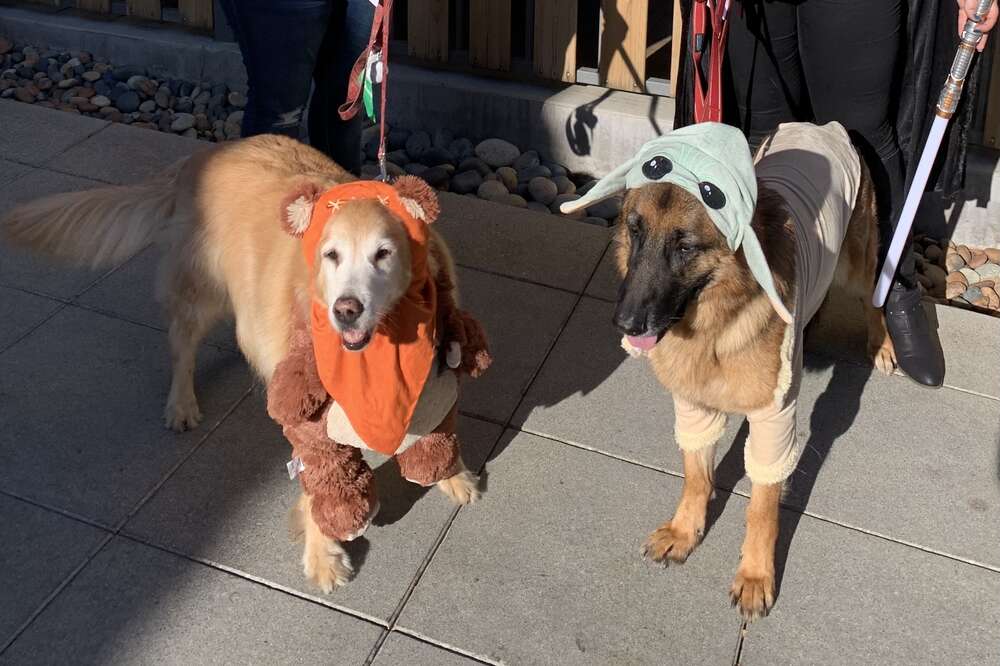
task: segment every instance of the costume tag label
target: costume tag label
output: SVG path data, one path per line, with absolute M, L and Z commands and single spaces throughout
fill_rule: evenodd
M 304 464 L 298 456 L 286 463 L 286 466 L 290 480 L 294 480 L 305 468 Z

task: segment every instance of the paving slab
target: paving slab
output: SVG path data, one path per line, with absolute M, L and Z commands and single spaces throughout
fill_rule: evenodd
M 9 100 L 0 100 L 0 126 L 3 130 L 0 134 L 0 155 L 6 159 L 35 166 L 41 166 L 65 150 L 107 127 L 109 122 L 51 109 L 47 109 Z
M 113 273 L 85 292 L 78 301 L 81 305 L 137 322 L 165 330 L 168 326 L 161 305 L 155 297 L 155 285 L 160 255 L 156 247 L 150 246 L 133 257 Z M 218 324 L 205 338 L 207 342 L 233 350 L 238 349 L 235 337 L 235 323 L 231 318 Z
M 563 323 L 570 313 L 577 297 L 568 293 L 482 272 L 458 268 L 461 305 L 479 318 L 485 329 L 495 363 L 482 377 L 463 383 L 460 406 L 462 410 L 475 415 L 502 422 L 510 417 L 533 374 L 541 364 L 549 347 L 556 338 Z
M 0 354 L 8 346 L 43 321 L 63 305 L 58 302 L 8 287 L 0 287 Z
M 7 185 L 23 175 L 34 169 L 29 165 L 4 159 L 0 159 L 0 186 Z
M 804 516 L 789 547 L 783 538 L 778 555 L 787 559 L 776 605 L 767 619 L 751 624 L 742 651 L 741 666 L 784 664 L 1000 664 L 1000 644 L 997 640 L 997 629 L 1000 624 L 1000 573 L 988 571 Z M 782 520 L 786 524 L 789 514 L 783 513 Z
M 126 532 L 185 554 L 223 564 L 310 594 L 323 595 L 304 578 L 301 566 L 301 545 L 290 541 L 287 526 L 288 511 L 299 498 L 299 483 L 288 479 L 285 467 L 291 451 L 278 426 L 268 418 L 262 395 L 246 401 L 126 526 Z M 424 489 L 402 480 L 395 461 L 372 458 L 382 507 L 375 524 L 363 537 L 347 545 L 358 575 L 350 584 L 325 597 L 330 601 L 386 620 L 392 614 L 454 507 L 437 489 Z M 463 456 L 473 470 L 482 465 L 501 432 L 499 426 L 461 417 L 459 431 L 464 445 Z M 480 504 L 469 507 L 472 512 L 480 511 Z
M 0 646 L 4 645 L 14 633 L 69 574 L 73 572 L 106 537 L 106 533 L 90 526 L 5 495 L 0 495 L 0 558 L 3 564 L 0 568 L 0 589 L 4 590 L 4 601 L 0 606 Z
M 213 144 L 166 133 L 119 124 L 113 124 L 105 130 L 62 153 L 47 165 L 50 169 L 116 184 L 132 184 L 158 174 L 178 160 L 198 151 L 210 149 Z
M 656 379 L 648 362 L 628 357 L 619 345 L 621 337 L 610 324 L 615 305 L 585 297 L 580 303 L 515 416 L 513 423 L 530 431 L 678 473 L 682 472 L 682 459 L 673 438 L 673 401 Z M 728 433 L 730 442 L 741 424 L 731 418 Z
M 949 386 L 978 393 L 1000 399 L 1000 354 L 994 352 L 1000 349 L 1000 318 L 945 305 L 935 305 L 932 321 L 936 320 L 946 364 L 945 384 Z
M 402 663 L 411 666 L 470 666 L 481 662 L 418 640 L 397 632 L 393 632 L 387 638 L 373 663 L 377 666 L 397 666 Z
M 618 289 L 621 281 L 616 265 L 615 248 L 616 243 L 612 242 L 587 286 L 585 293 L 589 296 L 609 301 L 616 301 Z
M 664 568 L 644 562 L 638 552 L 647 534 L 668 518 L 681 489 L 681 479 L 526 434 L 507 435 L 500 445 L 508 444 L 490 464 L 490 502 L 477 512 L 461 512 L 400 616 L 399 626 L 505 663 L 532 664 L 690 663 L 731 664 L 741 623 L 729 605 L 727 591 L 739 557 L 744 499 L 733 496 L 698 551 L 683 566 Z
M 14 286 L 31 291 L 66 299 L 76 296 L 96 281 L 104 272 L 77 268 L 26 252 L 0 241 L 0 285 Z M 33 170 L 0 189 L 0 216 L 15 205 L 51 194 L 88 189 L 104 185 L 96 181 L 57 173 L 41 169 Z M 0 126 L 2 126 L 2 114 L 0 114 Z
M 464 265 L 577 292 L 583 289 L 607 244 L 609 236 L 607 230 L 560 217 L 498 204 L 471 197 L 445 193 L 440 195 L 442 214 L 436 225 L 446 239 L 456 261 Z
M 813 368 L 804 374 L 799 401 L 798 429 L 804 452 L 796 473 L 792 476 L 786 502 L 837 521 L 1000 567 L 1000 485 L 997 481 L 1000 440 L 1000 402 L 950 389 L 930 391 L 901 376 L 885 377 L 864 366 L 810 356 L 807 360 Z M 673 441 L 672 404 L 644 359 L 627 359 L 609 322 L 614 305 L 584 298 L 512 422 L 528 430 L 677 472 L 682 471 L 681 458 Z M 750 488 L 743 477 L 743 418 L 730 417 L 726 434 L 720 442 L 718 483 L 724 487 Z
M 204 347 L 195 379 L 205 420 L 202 428 L 179 435 L 163 427 L 162 412 L 169 386 L 169 357 L 166 334 L 70 306 L 56 315 L 0 356 L 0 489 L 81 515 L 107 525 L 115 525 L 226 413 L 245 393 L 252 381 L 243 360 L 235 354 Z
M 119 537 L 101 552 L 23 634 L 0 659 L 10 664 L 95 663 L 144 663 L 191 664 L 251 663 L 362 664 L 383 628 L 231 575 Z

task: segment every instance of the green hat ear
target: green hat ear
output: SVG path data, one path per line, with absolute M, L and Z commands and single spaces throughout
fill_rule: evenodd
M 604 200 L 612 197 L 626 190 L 626 177 L 629 172 L 637 163 L 637 157 L 621 165 L 603 177 L 584 195 L 579 199 L 563 203 L 560 207 L 560 211 L 566 215 L 594 205 Z

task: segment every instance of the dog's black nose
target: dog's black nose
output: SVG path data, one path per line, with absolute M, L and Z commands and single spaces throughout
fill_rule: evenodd
M 637 315 L 634 313 L 625 313 L 616 311 L 613 319 L 613 323 L 616 328 L 625 335 L 636 336 L 646 333 L 647 328 L 645 315 Z
M 336 299 L 333 309 L 336 320 L 344 324 L 349 324 L 354 323 L 363 312 L 365 308 L 360 301 L 353 297 L 344 297 Z

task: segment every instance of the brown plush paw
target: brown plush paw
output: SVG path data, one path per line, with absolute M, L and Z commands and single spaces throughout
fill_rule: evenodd
M 267 408 L 269 416 L 280 424 L 288 425 L 312 418 L 320 411 L 327 402 L 328 396 L 315 372 L 304 359 L 293 357 L 279 363 L 268 386 L 267 395 Z
M 460 369 L 475 379 L 480 376 L 493 364 L 486 335 L 481 323 L 468 312 L 457 309 L 450 319 L 448 335 L 449 339 L 458 341 L 461 347 L 461 360 Z

